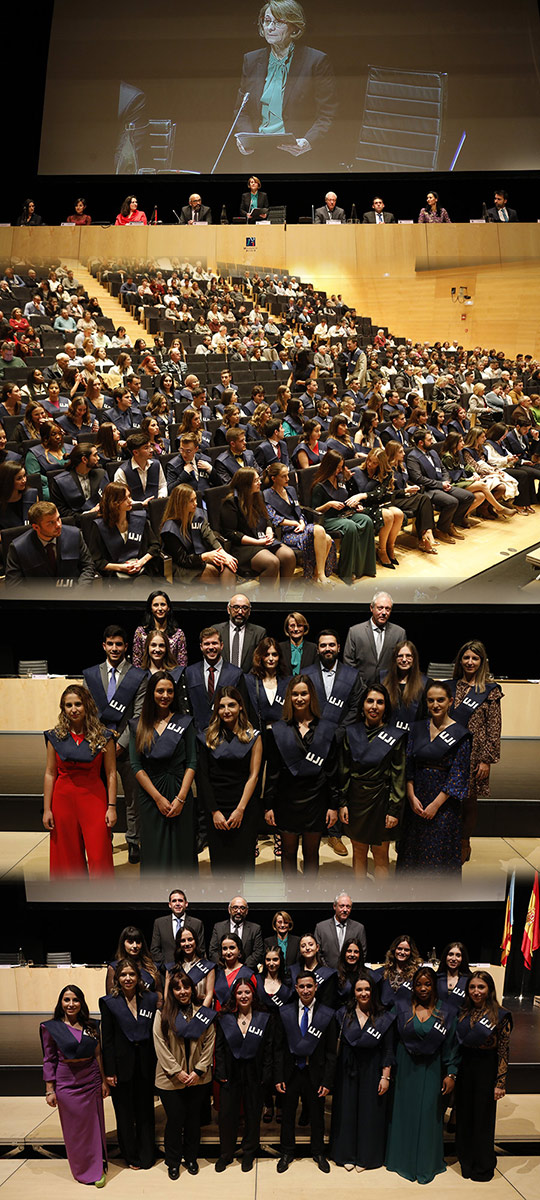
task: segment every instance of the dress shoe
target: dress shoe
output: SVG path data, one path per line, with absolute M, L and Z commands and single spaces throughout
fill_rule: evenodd
M 221 1173 L 225 1171 L 226 1167 L 232 1162 L 232 1159 L 222 1156 L 220 1156 L 215 1164 L 215 1170 L 217 1173 Z
M 128 845 L 128 860 L 130 864 L 135 865 L 140 863 L 140 848 L 138 844 L 131 842 Z
M 254 1161 L 252 1155 L 243 1155 L 241 1163 L 241 1170 L 246 1173 L 252 1170 Z
M 322 1155 L 314 1156 L 313 1160 L 321 1171 L 326 1174 L 330 1173 L 330 1165 L 327 1159 Z
M 450 532 L 453 538 L 460 540 L 465 540 L 465 535 L 452 524 L 450 527 Z
M 273 1105 L 263 1107 L 262 1117 L 263 1123 L 271 1123 L 273 1119 L 274 1110 Z
M 192 1160 L 188 1161 L 186 1159 L 185 1164 L 186 1168 L 189 1174 L 194 1176 L 199 1173 L 199 1165 L 196 1160 Z
M 288 1169 L 290 1165 L 293 1160 L 293 1157 L 289 1155 L 283 1155 L 279 1160 L 277 1164 L 277 1173 L 285 1173 Z
M 329 836 L 327 840 L 328 844 L 337 856 L 347 856 L 348 852 L 347 848 L 344 844 L 340 837 L 334 836 Z
M 437 529 L 437 540 L 446 544 L 455 544 L 455 539 L 450 533 Z
M 168 1166 L 168 1177 L 172 1180 L 178 1180 L 180 1175 L 180 1170 L 179 1166 Z

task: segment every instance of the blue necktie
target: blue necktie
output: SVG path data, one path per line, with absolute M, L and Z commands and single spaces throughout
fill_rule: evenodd
M 107 693 L 107 700 L 110 701 L 114 698 L 117 686 L 116 677 L 116 673 L 114 667 L 111 670 Z
M 309 1023 L 309 1011 L 308 1007 L 304 1007 L 304 1008 L 300 1023 L 300 1030 L 302 1038 L 305 1037 L 308 1031 Z M 304 1069 L 307 1063 L 307 1059 L 304 1057 L 297 1059 L 297 1065 L 300 1069 Z

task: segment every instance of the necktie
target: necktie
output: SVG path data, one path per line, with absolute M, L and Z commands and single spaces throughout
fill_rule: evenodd
M 233 636 L 231 657 L 231 661 L 233 665 L 239 667 L 240 665 L 239 659 L 240 651 L 240 642 L 239 633 L 236 629 Z
M 342 949 L 344 942 L 345 938 L 346 928 L 341 922 L 337 924 L 337 932 L 338 942 L 340 950 Z
M 304 1007 L 300 1023 L 300 1030 L 302 1038 L 306 1036 L 309 1024 L 309 1011 L 308 1007 Z M 297 1065 L 300 1069 L 304 1069 L 307 1064 L 307 1060 L 304 1056 L 297 1059 Z
M 52 542 L 48 542 L 45 547 L 45 551 L 48 563 L 50 567 L 52 575 L 56 576 L 58 572 L 57 569 L 57 559 L 55 547 Z
M 213 666 L 209 666 L 208 681 L 208 696 L 210 701 L 212 702 L 214 697 L 215 687 L 215 670 Z
M 117 684 L 116 677 L 116 673 L 114 667 L 111 668 L 107 693 L 107 700 L 109 701 L 113 699 L 116 691 Z

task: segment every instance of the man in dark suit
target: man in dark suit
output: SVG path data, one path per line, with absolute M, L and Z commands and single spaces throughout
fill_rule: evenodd
M 466 526 L 467 513 L 475 497 L 465 489 L 451 483 L 450 476 L 433 446 L 435 440 L 433 435 L 429 430 L 421 428 L 411 436 L 415 447 L 407 456 L 407 466 L 412 484 L 417 484 L 430 496 L 433 506 L 440 513 L 436 528 L 436 539 L 452 544 L 465 538 L 456 525 Z
M 229 618 L 228 622 L 219 623 L 216 628 L 222 639 L 224 661 L 241 668 L 242 672 L 247 673 L 251 670 L 253 653 L 262 638 L 266 636 L 266 628 L 250 622 L 251 606 L 248 597 L 240 593 L 234 595 L 228 603 L 227 608 Z
M 355 713 L 363 686 L 361 677 L 356 669 L 339 661 L 340 644 L 336 630 L 326 629 L 320 632 L 317 645 L 317 660 L 302 672 L 313 681 L 317 694 L 321 717 L 341 727 L 348 722 L 349 713 Z M 329 846 L 340 857 L 346 856 L 348 852 L 342 840 L 343 826 L 340 820 L 328 828 L 327 838 Z
M 259 443 L 254 452 L 257 461 L 262 470 L 272 463 L 278 461 L 285 466 L 289 466 L 289 454 L 287 444 L 285 440 L 282 419 L 277 417 L 270 420 L 265 427 L 265 438 Z
M 199 498 L 203 497 L 205 492 L 209 487 L 220 486 L 221 480 L 214 470 L 213 464 L 210 458 L 198 449 L 199 441 L 197 434 L 187 433 L 180 436 L 179 454 L 168 460 L 166 467 L 166 481 L 169 494 L 178 484 L 186 484 L 194 488 Z
M 245 956 L 245 965 L 254 971 L 263 960 L 264 950 L 261 927 L 257 924 L 247 920 L 248 910 L 247 901 L 240 895 L 232 898 L 228 906 L 229 918 L 214 925 L 211 936 L 209 950 L 209 958 L 216 963 L 219 958 L 219 951 L 222 938 L 231 933 L 235 933 L 239 937 L 243 947 Z
M 193 225 L 201 222 L 211 224 L 212 222 L 212 216 L 210 208 L 202 204 L 200 195 L 194 193 L 190 195 L 188 205 L 181 208 L 180 217 L 180 225 Z
M 34 581 L 53 581 L 56 585 L 61 580 L 70 581 L 73 586 L 89 584 L 94 580 L 96 572 L 92 558 L 82 534 L 77 528 L 63 525 L 55 504 L 47 501 L 38 501 L 28 509 L 28 520 L 32 527 L 12 541 L 7 554 L 5 575 L 6 587 L 10 589 Z
M 378 592 L 374 596 L 370 606 L 371 614 L 370 620 L 353 626 L 349 629 L 345 645 L 344 662 L 358 669 L 364 685 L 379 682 L 387 673 L 390 666 L 393 650 L 398 643 L 406 639 L 406 632 L 404 628 L 390 622 L 393 605 L 392 597 L 387 592 Z
M 186 895 L 181 889 L 175 888 L 170 892 L 168 902 L 170 914 L 159 918 L 154 921 L 150 950 L 151 956 L 156 963 L 165 962 L 173 962 L 176 946 L 176 934 L 186 928 L 192 932 L 196 942 L 197 952 L 203 958 L 205 953 L 204 927 L 202 921 L 187 914 L 188 902 Z
M 226 437 L 228 449 L 216 458 L 214 469 L 220 480 L 221 484 L 228 484 L 236 473 L 241 467 L 250 467 L 256 470 L 260 475 L 260 469 L 252 451 L 246 449 L 246 439 L 245 430 L 238 427 L 234 427 L 227 430 Z
M 330 1172 L 324 1145 L 324 1102 L 333 1085 L 336 1065 L 337 1031 L 333 1010 L 317 1002 L 316 995 L 317 985 L 313 972 L 302 970 L 296 980 L 296 996 L 280 1009 L 275 1034 L 274 1080 L 277 1092 L 283 1096 L 280 1148 L 281 1156 L 277 1165 L 278 1174 L 286 1172 L 295 1155 L 295 1124 L 297 1104 L 300 1098 L 308 1116 L 311 1129 L 311 1150 L 314 1160 L 321 1171 L 326 1174 Z
M 126 834 L 129 862 L 136 865 L 140 860 L 139 835 L 139 818 L 136 794 L 136 783 L 130 763 L 128 750 L 130 730 L 129 722 L 132 717 L 140 713 L 146 688 L 146 670 L 131 665 L 127 659 L 128 640 L 125 630 L 117 625 L 108 625 L 103 632 L 103 646 L 106 656 L 105 661 L 83 670 L 84 681 L 95 701 L 100 719 L 107 728 L 113 731 L 116 744 L 117 770 L 122 780 L 126 811 Z
M 287 674 L 294 675 L 300 674 L 317 660 L 317 647 L 315 643 L 305 640 L 309 629 L 309 624 L 304 614 L 295 611 L 288 614 L 284 623 L 284 631 L 287 636 L 287 641 L 280 642 L 281 649 Z
M 362 224 L 370 224 L 395 223 L 395 219 L 394 214 L 384 211 L 384 201 L 379 197 L 375 197 L 372 203 L 372 210 L 364 213 L 362 220 Z
M 337 206 L 337 195 L 333 192 L 328 192 L 325 197 L 325 205 L 315 210 L 314 223 L 321 224 L 332 222 L 346 223 L 346 217 L 345 210 Z
M 404 447 L 406 451 L 410 448 L 410 443 L 408 434 L 404 427 L 406 423 L 406 417 L 403 409 L 395 408 L 389 422 L 381 427 L 380 434 L 384 446 L 391 441 L 395 441 Z
M 508 194 L 505 189 L 500 189 L 494 192 L 494 206 L 486 210 L 485 217 L 488 222 L 514 223 L 518 222 L 517 211 L 507 206 Z
M 344 943 L 351 938 L 357 939 L 362 948 L 365 959 L 367 948 L 367 942 L 365 928 L 363 924 L 351 919 L 352 903 L 351 897 L 345 891 L 337 895 L 333 904 L 334 916 L 317 924 L 315 928 L 314 935 L 321 949 L 326 965 L 337 969 L 339 956 Z
M 84 512 L 98 512 L 100 496 L 109 479 L 107 472 L 99 466 L 99 457 L 96 447 L 90 444 L 80 443 L 69 454 L 69 469 L 52 476 L 50 480 L 50 498 L 56 505 L 62 519 L 72 524 L 80 525 L 80 515 Z
M 216 692 L 223 686 L 236 686 L 247 701 L 243 671 L 238 667 L 223 659 L 223 642 L 221 632 L 215 627 L 205 627 L 200 634 L 200 644 L 202 660 L 186 667 L 182 677 L 187 689 L 187 695 L 197 731 L 202 732 L 209 726 Z

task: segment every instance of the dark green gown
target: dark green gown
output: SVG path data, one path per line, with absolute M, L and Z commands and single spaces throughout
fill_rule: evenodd
M 345 508 L 341 511 L 330 509 L 320 514 L 325 531 L 331 535 L 337 533 L 341 535 L 341 543 L 338 568 L 339 577 L 349 583 L 354 575 L 357 579 L 366 576 L 376 577 L 376 561 L 373 524 L 369 514 Z M 320 484 L 316 484 L 312 491 L 311 506 L 317 508 L 332 499 L 346 500 L 349 496 L 345 488 L 332 491 Z
M 161 872 L 178 868 L 193 868 L 197 862 L 196 841 L 195 799 L 190 789 L 180 815 L 173 818 L 163 816 L 154 801 L 138 783 L 138 800 L 140 816 L 141 851 L 141 872 Z M 133 732 L 130 739 L 130 760 L 134 774 L 143 769 L 157 790 L 171 802 L 178 793 L 186 769 L 196 769 L 195 732 L 190 724 L 169 759 L 157 761 L 137 752 Z
M 459 1051 L 455 1033 L 456 1023 L 454 1018 L 442 1049 L 432 1055 L 411 1055 L 399 1040 L 396 1055 L 397 1066 L 393 1107 L 388 1134 L 386 1168 L 409 1180 L 427 1184 L 437 1175 L 446 1171 L 443 1147 L 443 1116 L 449 1100 L 441 1094 L 442 1079 L 448 1074 L 456 1074 L 459 1060 Z M 412 1018 L 417 1036 L 425 1036 L 437 1020 L 433 1014 L 426 1023 L 421 1023 L 416 1016 Z

